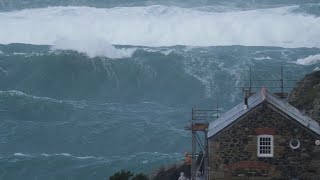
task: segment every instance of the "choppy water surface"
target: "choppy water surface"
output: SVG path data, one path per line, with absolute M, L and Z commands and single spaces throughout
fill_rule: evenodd
M 283 66 L 285 79 L 298 80 L 305 74 L 319 69 L 320 55 L 320 16 L 320 4 L 316 1 L 278 1 L 274 2 L 258 0 L 252 1 L 202 1 L 195 3 L 188 1 L 133 1 L 129 3 L 122 1 L 61 1 L 5 0 L 0 2 L 0 175 L 1 179 L 104 179 L 120 169 L 127 169 L 137 172 L 151 172 L 161 166 L 182 161 L 184 152 L 190 150 L 190 134 L 183 129 L 189 121 L 192 107 L 215 108 L 218 102 L 220 109 L 225 111 L 241 101 L 242 93 L 240 87 L 247 84 L 249 67 L 253 69 L 253 79 L 279 79 L 281 66 Z M 260 83 L 255 86 L 279 86 L 276 82 Z M 294 81 L 285 81 L 286 87 L 294 87 Z M 274 92 L 280 89 L 269 89 Z

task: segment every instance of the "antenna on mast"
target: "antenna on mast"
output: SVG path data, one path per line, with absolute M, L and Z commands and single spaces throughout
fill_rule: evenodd
M 253 93 L 252 92 L 252 71 L 250 66 L 249 77 L 249 94 Z
M 285 80 L 286 82 L 291 81 L 295 81 L 297 80 L 292 80 L 284 79 L 284 70 L 283 66 L 281 66 L 280 75 L 280 79 L 254 79 L 252 75 L 252 69 L 250 66 L 249 71 L 249 80 L 246 80 L 250 82 L 245 86 L 242 86 L 240 87 L 245 94 L 246 97 L 250 97 L 254 92 L 253 91 L 254 88 L 260 88 L 267 87 L 268 89 L 272 89 L 272 88 L 280 90 L 280 93 L 279 91 L 274 93 L 274 94 L 282 99 L 285 99 L 288 95 L 289 94 L 285 92 L 285 89 L 292 88 L 294 87 L 289 87 L 285 86 Z M 263 83 L 270 82 L 280 82 L 280 84 L 276 84 L 276 85 L 273 83 L 270 87 L 270 84 L 268 85 L 263 84 L 261 87 L 261 82 Z

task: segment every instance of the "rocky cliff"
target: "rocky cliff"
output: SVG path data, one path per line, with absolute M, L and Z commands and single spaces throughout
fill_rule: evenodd
M 291 104 L 302 111 L 303 111 L 309 115 L 319 122 L 320 122 L 320 91 L 320 71 L 316 71 L 314 72 L 306 75 L 303 79 L 299 81 L 294 89 L 293 89 L 288 98 L 289 103 Z

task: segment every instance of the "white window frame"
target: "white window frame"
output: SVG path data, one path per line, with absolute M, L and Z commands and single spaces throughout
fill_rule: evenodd
M 262 135 L 258 135 L 257 138 L 257 156 L 260 157 L 273 157 L 274 153 L 274 142 L 273 137 L 272 135 L 268 135 L 264 134 Z M 270 145 L 260 145 L 261 139 L 262 138 L 270 138 Z M 260 153 L 260 150 L 263 146 L 270 147 L 270 153 L 266 154 L 267 153 Z

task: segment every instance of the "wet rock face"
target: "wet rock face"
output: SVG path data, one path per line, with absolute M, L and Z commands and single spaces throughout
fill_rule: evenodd
M 315 146 L 315 140 L 320 139 L 320 136 L 313 133 L 267 103 L 263 104 L 255 108 L 244 117 L 220 132 L 220 133 L 209 139 L 210 170 L 210 179 L 229 179 L 252 176 L 262 179 L 288 179 L 297 178 L 301 179 L 320 178 L 320 146 Z M 273 157 L 267 158 L 257 157 L 257 136 L 264 133 L 273 134 L 274 149 Z M 301 145 L 298 146 L 297 139 Z
M 319 122 L 320 122 L 320 71 L 317 71 L 307 75 L 301 80 L 297 83 L 297 85 L 290 94 L 288 98 L 288 100 L 292 105 L 301 110 L 306 112 L 309 115 Z

